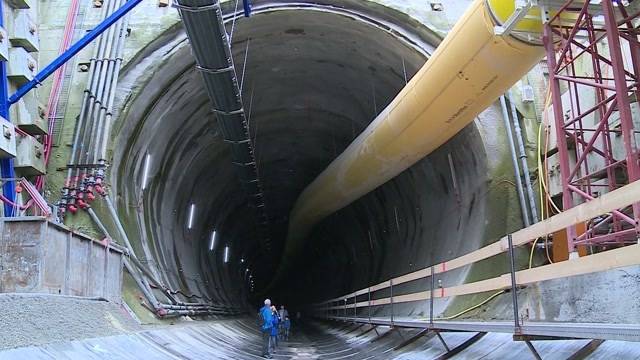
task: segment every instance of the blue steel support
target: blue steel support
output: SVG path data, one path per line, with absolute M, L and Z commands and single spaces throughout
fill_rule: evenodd
M 250 17 L 251 11 L 251 0 L 243 0 L 244 16 L 246 17 Z
M 0 60 L 0 115 L 9 121 L 8 85 L 6 62 Z M 2 178 L 9 179 L 15 178 L 13 163 L 13 159 L 3 159 L 0 163 L 0 173 Z M 7 181 L 2 188 L 3 195 L 8 199 L 14 203 L 16 199 L 15 186 L 14 181 Z M 9 217 L 14 217 L 14 207 L 6 203 L 4 205 L 4 216 Z M 4 26 L 4 1 L 0 0 L 0 26 Z
M 97 26 L 53 61 L 36 75 L 34 79 L 25 84 L 16 91 L 9 99 L 9 104 L 15 103 L 31 90 L 36 87 L 49 76 L 95 39 L 99 36 L 112 25 L 125 15 L 143 0 L 130 0 L 104 20 Z

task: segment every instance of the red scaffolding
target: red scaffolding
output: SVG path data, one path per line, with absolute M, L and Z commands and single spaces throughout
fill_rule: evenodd
M 588 1 L 566 1 L 558 11 L 546 12 L 543 41 L 547 52 L 551 97 L 562 189 L 562 206 L 564 210 L 583 202 L 592 200 L 604 192 L 608 192 L 640 178 L 640 171 L 631 105 L 639 99 L 638 75 L 640 75 L 640 45 L 638 41 L 638 31 L 634 24 L 640 12 L 630 13 L 620 1 L 602 0 L 600 6 L 595 6 Z M 635 204 L 630 207 L 618 210 L 589 222 L 585 232 L 577 235 L 575 227 L 567 229 L 569 252 L 574 252 L 577 245 L 615 246 L 638 241 L 640 207 Z

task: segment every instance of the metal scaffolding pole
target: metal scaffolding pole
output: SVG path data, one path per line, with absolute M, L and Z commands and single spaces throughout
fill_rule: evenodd
M 603 0 L 598 7 L 588 2 L 569 0 L 550 19 L 545 19 L 544 30 L 544 44 L 546 49 L 558 152 L 558 164 L 560 169 L 563 210 L 569 209 L 577 204 L 595 199 L 602 194 L 616 189 L 640 178 L 640 168 L 631 108 L 631 101 L 638 101 L 639 88 L 640 50 L 636 29 L 632 24 L 640 15 L 636 12 L 629 16 L 623 3 Z M 575 225 L 567 229 L 569 253 L 575 253 L 576 245 L 617 246 L 637 242 L 639 231 L 640 206 L 636 203 L 629 207 L 616 210 L 606 216 L 587 222 L 583 233 L 577 234 Z M 589 94 L 594 94 L 594 104 L 587 105 Z M 622 140 L 622 146 L 616 146 L 616 139 Z

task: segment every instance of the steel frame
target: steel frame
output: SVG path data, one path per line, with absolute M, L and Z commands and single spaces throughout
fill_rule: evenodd
M 10 121 L 9 114 L 8 91 L 7 65 L 5 61 L 0 61 L 0 115 L 7 120 Z M 11 179 L 15 178 L 13 163 L 13 159 L 4 159 L 0 161 L 0 174 L 3 179 Z M 2 186 L 2 193 L 9 201 L 15 203 L 16 199 L 15 182 L 14 180 L 7 180 Z M 11 217 L 15 216 L 15 208 L 9 203 L 4 203 L 4 217 Z M 4 27 L 4 0 L 0 0 L 0 26 Z
M 128 0 L 125 4 L 105 19 L 55 59 L 43 69 L 36 74 L 32 80 L 19 87 L 15 93 L 9 97 L 8 92 L 8 82 L 6 68 L 6 62 L 0 61 L 0 115 L 9 121 L 9 107 L 18 101 L 30 91 L 39 86 L 42 82 L 56 71 L 99 36 L 106 30 L 138 5 L 143 0 Z M 0 161 L 0 167 L 2 178 L 12 179 L 15 178 L 13 163 L 11 158 Z M 4 182 L 2 190 L 4 196 L 12 202 L 15 202 L 16 195 L 15 190 L 15 182 L 12 180 Z M 5 202 L 4 207 L 4 217 L 11 217 L 15 216 L 13 207 L 9 204 Z M 3 15 L 4 0 L 0 0 L 0 26 L 3 26 L 4 13 Z
M 615 0 L 602 0 L 600 9 L 594 7 L 588 2 L 569 0 L 551 18 L 545 19 L 543 40 L 546 50 L 558 153 L 562 191 L 562 206 L 565 210 L 583 202 L 592 200 L 604 191 L 611 191 L 640 178 L 640 169 L 634 127 L 632 119 L 630 95 L 640 101 L 640 89 L 638 85 L 640 73 L 640 44 L 638 40 L 638 31 L 632 24 L 640 13 L 629 15 L 622 3 Z M 619 246 L 638 241 L 640 208 L 637 202 L 629 207 L 615 211 L 605 217 L 591 221 L 585 233 L 577 235 L 575 225 L 567 228 L 568 250 L 573 253 L 577 245 Z M 582 105 L 580 96 L 586 89 L 595 92 L 595 106 Z M 624 147 L 624 155 L 615 154 L 613 139 L 621 135 Z M 565 109 L 562 102 L 562 88 L 567 88 L 569 108 Z M 628 49 L 631 64 L 625 64 L 623 48 Z M 614 121 L 617 114 L 620 119 L 619 125 Z M 580 71 L 579 66 L 586 67 L 586 71 Z

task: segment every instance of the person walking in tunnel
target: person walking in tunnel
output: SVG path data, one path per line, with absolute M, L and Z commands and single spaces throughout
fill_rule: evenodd
M 260 311 L 261 323 L 261 329 L 263 341 L 263 352 L 262 356 L 266 358 L 270 359 L 272 358 L 270 348 L 271 337 L 271 333 L 273 325 L 273 313 L 271 307 L 271 299 L 265 299 L 264 304 Z
M 280 321 L 279 316 L 279 314 L 275 306 L 271 306 L 272 316 L 272 326 L 270 331 L 271 345 L 271 351 L 275 353 L 276 350 L 278 345 L 278 334 Z
M 286 310 L 284 305 L 281 305 L 280 308 L 279 313 L 278 311 L 280 322 L 280 326 L 279 333 L 280 339 L 283 339 L 284 335 L 284 323 L 285 319 L 289 317 L 289 315 L 288 310 Z
M 283 331 L 282 340 L 287 341 L 289 341 L 289 336 L 290 328 L 291 324 L 290 319 L 288 316 L 284 319 L 283 324 Z

